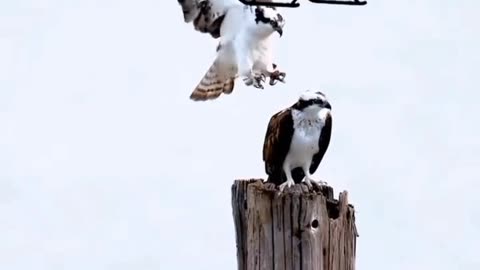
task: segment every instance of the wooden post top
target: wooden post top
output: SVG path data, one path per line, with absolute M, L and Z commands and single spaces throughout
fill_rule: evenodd
M 278 187 L 271 183 L 264 183 L 262 179 L 249 179 L 245 180 L 235 180 L 232 186 L 232 204 L 236 233 L 238 269 L 243 270 L 355 270 L 355 254 L 357 231 L 355 223 L 355 211 L 353 205 L 348 203 L 348 191 L 340 192 L 338 199 L 334 198 L 333 188 L 329 186 L 323 186 L 308 188 L 306 184 L 302 183 L 284 189 L 282 193 L 278 194 Z
M 286 196 L 290 197 L 293 196 L 303 196 L 308 197 L 317 196 L 321 196 L 325 197 L 329 214 L 334 219 L 339 216 L 340 209 L 344 209 L 346 211 L 350 211 L 355 212 L 353 205 L 348 202 L 348 192 L 346 191 L 340 192 L 338 200 L 334 198 L 334 192 L 333 187 L 326 185 L 309 189 L 305 184 L 296 184 L 289 188 L 285 188 L 283 192 L 278 196 L 278 188 L 272 183 L 264 183 L 264 180 L 260 178 L 253 178 L 251 179 L 239 179 L 235 180 L 232 186 L 232 191 L 241 188 L 247 190 L 247 188 L 252 189 L 258 192 L 271 195 L 274 198 L 279 199 Z

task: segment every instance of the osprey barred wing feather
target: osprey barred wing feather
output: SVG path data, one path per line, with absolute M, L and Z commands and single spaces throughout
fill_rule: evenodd
M 222 93 L 227 94 L 232 93 L 234 86 L 235 77 L 229 78 L 223 74 L 220 70 L 221 68 L 217 60 L 210 67 L 200 82 L 191 94 L 190 99 L 197 101 L 204 101 L 218 98 Z
M 183 12 L 184 18 L 185 23 L 189 23 L 193 21 L 194 29 L 202 33 L 209 33 L 214 38 L 220 38 L 220 28 L 224 18 L 227 10 L 234 5 L 240 5 L 240 2 L 233 0 L 178 0 Z
M 190 99 L 197 101 L 204 101 L 218 98 L 222 93 L 227 94 L 232 93 L 234 86 L 234 82 L 236 78 L 235 74 L 231 74 L 228 70 L 223 67 L 219 58 L 221 55 L 216 57 L 216 59 L 205 74 L 191 94 Z

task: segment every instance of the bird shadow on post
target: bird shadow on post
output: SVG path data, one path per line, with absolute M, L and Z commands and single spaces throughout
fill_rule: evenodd
M 265 183 L 259 178 L 249 180 L 235 180 L 232 186 L 232 205 L 236 236 L 238 270 L 355 270 L 356 237 L 358 237 L 355 222 L 354 207 L 348 203 L 348 195 L 346 191 L 340 193 L 338 200 L 334 199 L 332 187 L 324 186 L 309 189 L 305 184 L 296 184 L 290 188 L 286 188 L 281 195 L 277 195 L 278 189 L 272 183 Z

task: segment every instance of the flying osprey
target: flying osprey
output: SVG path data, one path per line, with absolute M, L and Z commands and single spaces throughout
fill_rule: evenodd
M 317 92 L 306 90 L 299 98 L 297 102 L 290 107 L 278 112 L 272 116 L 269 122 L 265 137 L 263 152 L 263 159 L 265 163 L 265 170 L 268 175 L 267 182 L 271 182 L 279 186 L 280 192 L 287 186 L 289 187 L 304 180 L 310 188 L 312 184 L 319 185 L 310 177 L 317 169 L 329 145 L 332 127 L 331 106 L 326 97 L 322 92 Z M 322 180 L 319 184 L 326 184 Z
M 216 99 L 223 93 L 228 94 L 232 93 L 235 79 L 240 76 L 246 85 L 262 89 L 266 77 L 270 78 L 270 85 L 274 85 L 278 81 L 284 82 L 285 73 L 278 70 L 277 65 L 272 62 L 271 35 L 276 31 L 282 37 L 285 22 L 282 16 L 276 11 L 275 7 L 268 7 L 260 6 L 254 7 L 245 5 L 236 0 L 178 0 L 183 12 L 185 22 L 189 23 L 193 21 L 194 29 L 202 33 L 208 33 L 215 39 L 219 38 L 216 58 L 204 76 L 191 94 L 190 98 L 195 101 L 202 101 Z

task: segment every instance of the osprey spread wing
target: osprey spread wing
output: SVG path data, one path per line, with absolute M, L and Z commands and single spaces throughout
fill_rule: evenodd
M 284 20 L 274 7 L 253 7 L 244 5 L 236 0 L 178 0 L 183 12 L 185 23 L 193 23 L 194 29 L 202 33 L 207 33 L 219 41 L 217 48 L 217 56 L 192 93 L 190 97 L 194 101 L 217 99 L 222 93 L 229 94 L 234 90 L 234 82 L 237 77 L 242 77 L 245 85 L 263 89 L 263 83 L 268 76 L 270 85 L 274 85 L 278 81 L 284 81 L 285 73 L 278 70 L 277 65 L 273 63 L 270 38 L 274 32 L 278 32 L 281 37 L 283 33 Z
M 184 18 L 185 23 L 189 23 L 193 21 L 194 28 L 198 31 L 204 33 L 209 33 L 214 38 L 220 38 L 220 27 L 222 23 L 226 13 L 228 9 L 235 5 L 240 5 L 238 1 L 232 0 L 211 0 L 207 1 L 203 0 L 178 0 L 178 2 L 181 6 L 183 12 Z
M 331 106 L 323 93 L 319 92 L 306 91 L 302 94 L 297 102 L 293 105 L 273 115 L 270 120 L 266 132 L 263 151 L 263 159 L 265 163 L 265 170 L 268 175 L 268 182 L 272 182 L 279 186 L 281 192 L 286 186 L 290 186 L 303 180 L 310 186 L 315 183 L 311 176 L 316 171 L 328 148 L 330 140 L 332 127 Z

